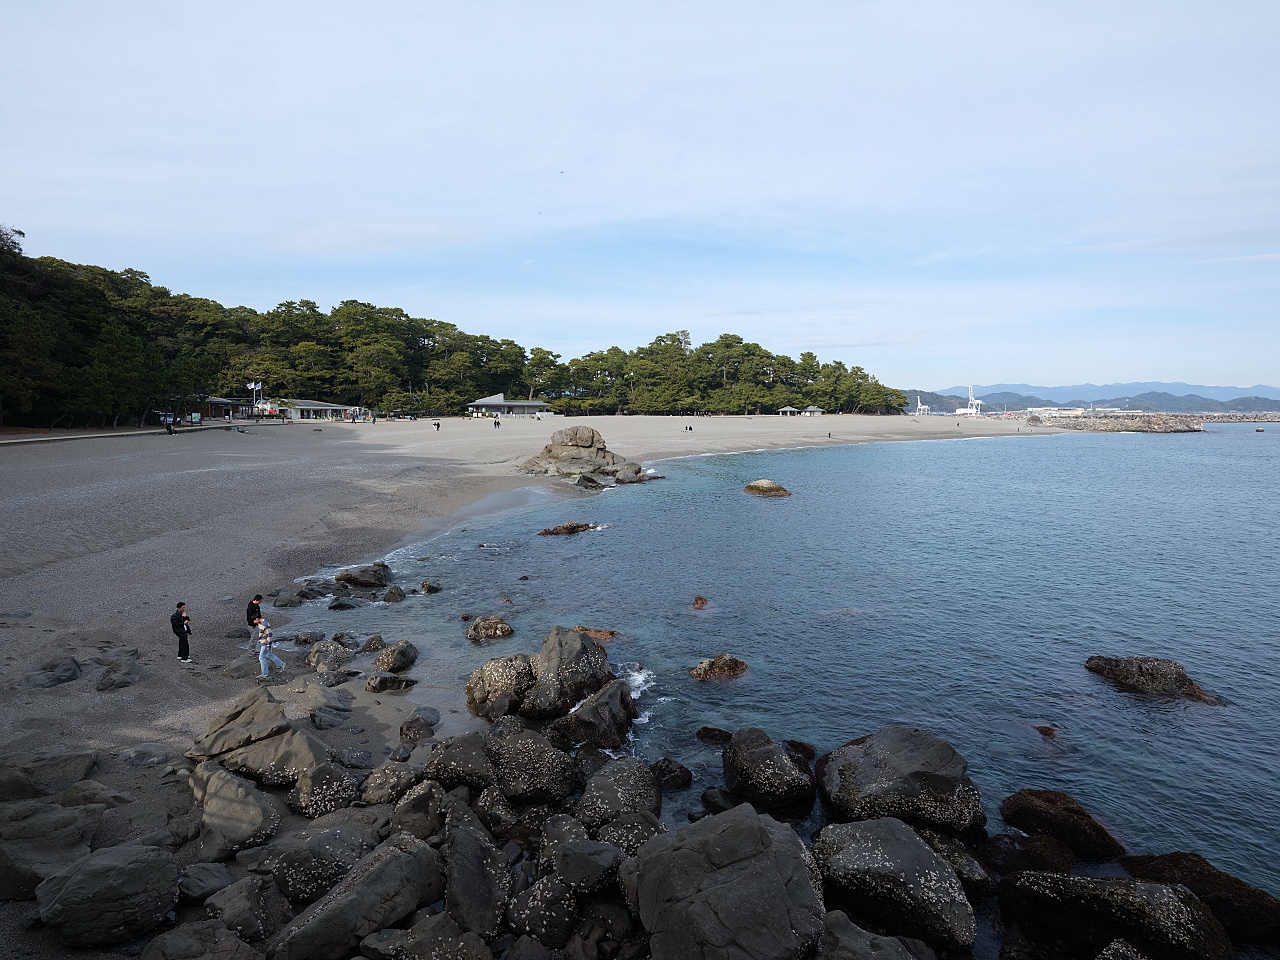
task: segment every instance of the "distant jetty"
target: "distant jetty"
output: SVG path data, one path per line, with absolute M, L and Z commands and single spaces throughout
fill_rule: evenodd
M 1205 417 L 1196 416 L 1157 414 L 1142 414 L 1133 416 L 1073 416 L 1053 417 L 1046 420 L 1033 416 L 1027 419 L 1029 424 L 1036 425 L 1041 423 L 1064 429 L 1097 432 L 1125 432 L 1172 433 L 1203 432 Z

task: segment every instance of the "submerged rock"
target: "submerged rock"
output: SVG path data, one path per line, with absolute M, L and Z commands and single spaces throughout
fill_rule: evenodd
M 1077 802 L 1068 795 L 1060 791 L 1023 789 L 1005 799 L 1000 806 L 1001 815 L 1008 825 L 1032 835 L 1049 835 L 1060 841 L 1077 856 L 1086 861 L 1108 861 L 1124 853 L 1124 847 Z
M 1149 657 L 1131 657 L 1117 658 L 1101 656 L 1091 656 L 1086 662 L 1086 669 L 1105 677 L 1124 689 L 1140 693 L 1169 696 L 1183 696 L 1213 705 L 1220 705 L 1221 701 L 1204 690 L 1188 676 L 1184 666 L 1175 660 Z
M 465 631 L 466 637 L 474 643 L 481 643 L 485 641 L 505 638 L 511 636 L 515 630 L 502 618 L 495 616 L 486 616 L 475 619 Z
M 569 522 L 550 528 L 545 528 L 538 533 L 538 536 L 563 536 L 574 535 L 581 532 L 600 529 L 600 528 L 589 523 L 581 522 Z

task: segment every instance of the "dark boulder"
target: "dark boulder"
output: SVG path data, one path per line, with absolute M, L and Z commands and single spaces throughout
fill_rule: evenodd
M 378 672 L 370 675 L 366 682 L 366 691 L 373 693 L 406 690 L 416 685 L 418 681 L 416 679 L 399 674 Z
M 960 882 L 970 903 L 979 904 L 994 896 L 996 889 L 996 881 L 969 847 L 959 840 L 942 833 L 924 828 L 917 828 L 916 832 L 933 851 L 951 866 Z
M 446 865 L 446 910 L 460 928 L 486 938 L 494 934 L 504 914 L 510 892 L 511 878 L 503 855 L 494 839 L 465 804 L 456 804 L 449 808 L 443 849 Z
M 406 595 L 402 589 L 396 585 L 391 585 L 384 593 L 382 597 L 382 602 L 393 603 L 398 603 L 403 601 Z
M 269 859 L 255 869 L 269 869 L 278 890 L 296 908 L 302 908 L 314 902 L 331 890 L 388 836 L 387 819 L 363 811 L 343 810 L 319 818 L 303 829 L 281 838 L 269 847 Z
M 516 712 L 519 708 L 525 694 L 535 683 L 531 659 L 522 653 L 490 660 L 471 673 L 466 689 L 469 709 L 477 716 L 492 720 Z
M 1059 873 L 1069 873 L 1078 862 L 1076 855 L 1058 839 L 1047 835 L 1032 837 L 1014 833 L 1004 833 L 991 836 L 982 843 L 979 850 L 982 861 L 999 875 L 1006 875 L 1023 870 Z
M 423 766 L 419 763 L 388 760 L 369 775 L 360 787 L 360 800 L 367 804 L 397 803 L 409 789 L 426 777 Z
M 565 715 L 580 701 L 598 691 L 615 678 L 610 669 L 607 654 L 602 646 L 582 633 L 557 626 L 545 638 L 540 650 L 530 661 L 534 676 L 534 684 L 524 695 L 519 712 L 523 717 L 533 720 L 548 720 Z
M 937 954 L 923 942 L 908 938 L 878 936 L 863 929 L 852 922 L 844 912 L 836 910 L 826 914 L 821 938 L 815 960 L 937 960 Z
M 492 960 L 493 955 L 485 941 L 475 933 L 462 930 L 446 912 L 423 917 L 407 929 L 386 928 L 369 935 L 360 944 L 361 955 L 369 960 Z M 520 960 L 513 954 L 508 954 L 507 960 Z M 537 960 L 554 960 L 549 954 Z
M 969 950 L 975 944 L 977 929 L 973 910 L 955 873 L 909 826 L 891 817 L 853 823 L 831 824 L 821 830 L 812 850 L 820 871 L 829 904 L 892 934 L 918 938 L 946 952 Z
M 189 923 L 185 923 L 154 938 L 141 953 L 141 960 L 262 960 L 263 955 L 231 932 L 218 920 L 199 920 Z
M 388 565 L 382 562 L 378 562 L 373 564 L 342 571 L 334 579 L 339 583 L 362 588 L 380 588 L 388 586 L 394 578 L 393 574 Z
M 1087 861 L 1105 861 L 1113 859 L 1124 853 L 1124 847 L 1076 801 L 1066 793 L 1054 790 L 1023 789 L 1005 799 L 1000 806 L 1001 815 L 1007 824 L 1028 834 L 1052 836 L 1070 849 L 1081 859 Z
M 429 840 L 443 829 L 445 822 L 445 791 L 439 783 L 433 780 L 425 780 L 410 788 L 399 801 L 393 814 L 391 823 L 393 831 L 404 831 L 424 841 Z
M 378 654 L 374 661 L 374 667 L 381 672 L 399 673 L 412 667 L 418 658 L 418 651 L 415 645 L 406 640 L 401 640 L 387 647 Z
M 104 691 L 129 687 L 143 677 L 143 670 L 138 649 L 131 649 L 122 652 L 115 656 L 99 662 L 104 667 L 95 684 L 96 691 Z
M 599 528 L 589 523 L 581 522 L 569 522 L 550 528 L 545 528 L 538 533 L 539 536 L 569 536 Z
M 672 759 L 663 757 L 650 766 L 662 792 L 687 789 L 692 783 L 692 772 L 682 764 Z
M 220 890 L 205 901 L 205 910 L 211 916 L 217 919 L 240 939 L 250 943 L 262 943 L 274 935 L 288 918 L 290 910 L 278 891 L 264 877 L 251 874 Z
M 922 729 L 891 724 L 869 736 L 852 741 L 819 760 L 818 777 L 822 798 L 833 820 L 852 821 L 891 817 L 916 825 L 957 834 L 984 822 L 978 790 L 967 775 L 967 761 L 946 742 Z
M 550 732 L 575 743 L 588 743 L 603 749 L 617 749 L 623 745 L 633 722 L 639 715 L 627 681 L 612 680 L 573 709 L 569 714 L 554 721 L 547 727 Z
M 413 713 L 400 724 L 399 735 L 402 743 L 418 744 L 430 740 L 434 735 L 435 727 L 441 723 L 441 716 L 439 711 L 434 708 L 426 706 L 418 706 Z
M 810 955 L 821 937 L 824 910 L 805 849 L 792 829 L 744 805 L 723 814 L 707 818 L 651 840 L 620 868 L 620 881 L 632 910 L 644 926 L 653 960 L 700 958 L 723 960 L 799 960 Z
M 1180 884 L 1192 891 L 1214 914 L 1233 941 L 1240 943 L 1263 943 L 1280 944 L 1280 899 L 1216 868 L 1203 857 L 1192 853 L 1176 852 L 1162 855 L 1134 856 L 1121 857 L 1120 863 L 1137 879 L 1168 884 Z
M 308 818 L 315 818 L 348 806 L 356 798 L 360 784 L 340 766 L 332 763 L 322 763 L 302 773 L 286 799 L 290 808 Z
M 431 753 L 424 767 L 424 778 L 439 782 L 447 791 L 461 785 L 479 791 L 494 783 L 494 772 L 485 748 L 485 736 L 479 732 L 471 732 L 453 737 L 444 741 Z
M 507 920 L 516 933 L 529 935 L 548 948 L 559 949 L 567 945 L 577 920 L 577 901 L 573 889 L 562 879 L 553 874 L 539 880 L 511 900 L 507 910 Z
M 767 497 L 789 497 L 791 493 L 784 486 L 777 482 L 769 479 L 760 479 L 748 483 L 744 488 L 744 492 L 758 496 Z
M 202 806 L 200 842 L 202 859 L 213 861 L 228 859 L 238 851 L 264 844 L 274 836 L 280 824 L 280 815 L 271 802 L 254 784 L 231 773 L 214 762 L 207 761 L 196 766 L 190 781 L 195 801 Z
M 615 887 L 618 869 L 625 858 L 622 850 L 613 844 L 587 839 L 572 839 L 558 844 L 553 857 L 554 874 L 568 885 L 576 894 L 587 895 Z
M 814 779 L 803 759 L 783 745 L 774 742 L 761 728 L 745 728 L 736 732 L 721 755 L 726 787 L 732 792 L 752 803 L 757 810 L 766 812 L 798 808 L 812 803 L 816 793 Z
M 530 730 L 501 731 L 496 727 L 485 737 L 484 748 L 493 770 L 494 785 L 510 802 L 524 804 L 555 803 L 566 799 L 573 790 L 573 760 L 570 755 L 556 748 L 542 735 Z
M 179 878 L 179 890 L 182 897 L 189 901 L 200 903 L 216 892 L 232 884 L 235 879 L 228 867 L 220 863 L 193 863 L 182 869 Z
M 368 855 L 330 891 L 291 921 L 272 943 L 267 952 L 277 960 L 344 960 L 355 952 L 361 940 L 370 933 L 398 923 L 421 904 L 435 902 L 443 891 L 444 877 L 438 852 L 403 832 L 393 836 Z
M 1031 941 L 1073 956 L 1095 957 L 1116 939 L 1123 939 L 1145 955 L 1162 960 L 1230 960 L 1236 955 L 1226 934 L 1209 909 L 1186 888 L 1126 879 L 1098 879 L 1022 870 L 1001 880 L 998 896 L 1002 913 L 1008 922 L 1016 922 Z
M 45 689 L 76 680 L 82 675 L 81 664 L 73 657 L 64 654 L 64 656 L 48 659 L 38 666 L 24 673 L 19 682 L 20 687 L 36 689 Z
M 731 731 L 709 726 L 704 726 L 699 728 L 695 732 L 695 736 L 700 742 L 715 746 L 722 746 L 728 744 L 731 740 L 733 735 Z
M 104 946 L 125 943 L 158 926 L 178 900 L 178 867 L 173 854 L 157 848 L 139 845 L 125 845 L 99 850 L 43 881 L 36 890 L 40 921 L 57 929 L 64 944 L 77 947 Z
M 92 771 L 99 757 L 96 751 L 52 748 L 26 753 L 10 754 L 0 758 L 0 773 L 18 777 L 25 783 L 35 788 L 36 792 L 27 796 L 40 796 L 57 792 L 76 782 L 86 779 Z M 5 799 L 24 799 L 27 797 L 14 795 Z
M 591 777 L 574 809 L 574 816 L 590 830 L 594 830 L 628 813 L 644 812 L 657 816 L 661 814 L 661 793 L 651 770 L 642 760 L 632 757 L 623 757 L 612 760 Z
M 667 831 L 654 813 L 647 811 L 636 811 L 621 814 L 594 831 L 597 840 L 618 847 L 626 857 L 634 856 L 642 845 L 655 837 Z
M 1175 660 L 1149 657 L 1128 657 L 1118 658 L 1092 655 L 1086 662 L 1086 669 L 1102 676 L 1124 689 L 1133 692 L 1163 696 L 1183 696 L 1213 705 L 1220 705 L 1220 700 L 1205 691 L 1188 676 L 1184 666 Z
M 106 807 L 101 805 L 66 808 L 57 803 L 36 799 L 27 799 L 0 803 L 0 900 L 28 900 L 34 897 L 38 885 L 45 879 L 64 870 L 90 853 L 89 842 L 99 828 Z

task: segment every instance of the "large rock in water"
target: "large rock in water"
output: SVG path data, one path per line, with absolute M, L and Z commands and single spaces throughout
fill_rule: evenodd
M 816 793 L 814 779 L 804 759 L 771 739 L 761 728 L 745 728 L 736 732 L 721 756 L 726 785 L 730 791 L 752 803 L 758 810 L 769 811 L 793 808 L 812 803 Z
M 613 680 L 574 708 L 569 714 L 554 721 L 548 727 L 549 731 L 576 743 L 587 743 L 602 749 L 618 749 L 624 744 L 632 723 L 639 715 L 627 681 Z
M 1236 955 L 1225 932 L 1208 908 L 1191 893 L 1180 887 L 1123 879 L 1100 879 L 1025 871 L 1006 877 L 999 886 L 1000 907 L 1007 921 L 1016 923 L 1032 941 L 1077 957 L 1095 957 L 1114 940 L 1123 939 L 1147 956 L 1161 960 L 1230 960 Z
M 1210 704 L 1220 705 L 1219 699 L 1206 692 L 1188 676 L 1184 666 L 1174 660 L 1150 657 L 1133 657 L 1117 658 L 1101 656 L 1091 656 L 1086 662 L 1086 669 L 1105 677 L 1124 689 L 1135 692 L 1165 696 L 1183 696 Z
M 588 476 L 598 481 L 612 480 L 618 483 L 638 482 L 641 478 L 641 466 L 607 450 L 604 439 L 598 431 L 586 426 L 573 426 L 554 432 L 550 443 L 538 454 L 519 465 L 518 470 L 527 474 L 571 477 Z
M 356 952 L 361 939 L 382 928 L 394 925 L 407 916 L 420 904 L 435 902 L 443 892 L 444 878 L 439 854 L 424 843 L 401 832 L 387 840 L 357 865 L 335 888 L 300 914 L 276 937 L 268 951 L 277 960 L 343 960 Z
M 534 720 L 547 720 L 566 715 L 578 702 L 600 690 L 604 685 L 615 678 L 610 669 L 607 654 L 602 646 L 583 633 L 557 626 L 546 637 L 538 654 L 530 659 L 535 683 L 524 695 L 519 712 L 524 717 Z
M 805 849 L 793 830 L 745 804 L 648 841 L 620 869 L 620 882 L 632 908 L 648 934 L 652 960 L 797 960 L 810 954 L 821 936 L 825 910 Z
M 970 950 L 976 939 L 976 919 L 954 870 L 909 827 L 893 817 L 861 822 L 829 825 L 821 831 L 812 849 L 829 899 L 851 914 L 893 934 L 919 938 L 945 951 Z
M 394 578 L 394 574 L 385 562 L 377 562 L 371 565 L 345 570 L 334 578 L 336 582 L 363 588 L 378 588 L 388 586 Z
M 1000 804 L 1000 812 L 1008 825 L 1032 835 L 1049 835 L 1060 841 L 1077 856 L 1086 861 L 1108 861 L 1124 853 L 1124 847 L 1076 801 L 1066 793 L 1053 790 L 1023 789 L 1007 798 Z
M 967 775 L 967 761 L 945 741 L 921 729 L 890 724 L 872 735 L 854 740 L 819 760 L 819 785 L 823 799 L 834 820 L 852 821 L 892 817 L 911 824 L 957 834 L 983 821 L 979 791 Z
M 74 946 L 103 946 L 124 943 L 159 925 L 178 900 L 178 866 L 173 854 L 157 848 L 138 845 L 126 845 L 99 850 L 41 883 L 36 892 L 41 922 L 57 929 L 64 943 Z
M 1185 886 L 1209 907 L 1233 941 L 1244 943 L 1265 943 L 1280 944 L 1280 899 L 1216 868 L 1203 857 L 1192 853 L 1176 852 L 1171 854 L 1123 857 L 1120 862 L 1134 877 L 1144 880 Z

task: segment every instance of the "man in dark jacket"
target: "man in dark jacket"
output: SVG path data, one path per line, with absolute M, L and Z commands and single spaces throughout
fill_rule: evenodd
M 188 639 L 191 633 L 190 619 L 186 612 L 186 606 L 184 602 L 178 602 L 175 611 L 171 616 L 171 627 L 172 631 L 178 639 L 178 658 L 180 662 L 191 663 Z
M 255 595 L 246 607 L 246 618 L 250 631 L 250 641 L 257 640 L 257 629 L 256 620 L 263 616 L 260 604 L 263 599 L 262 595 Z

